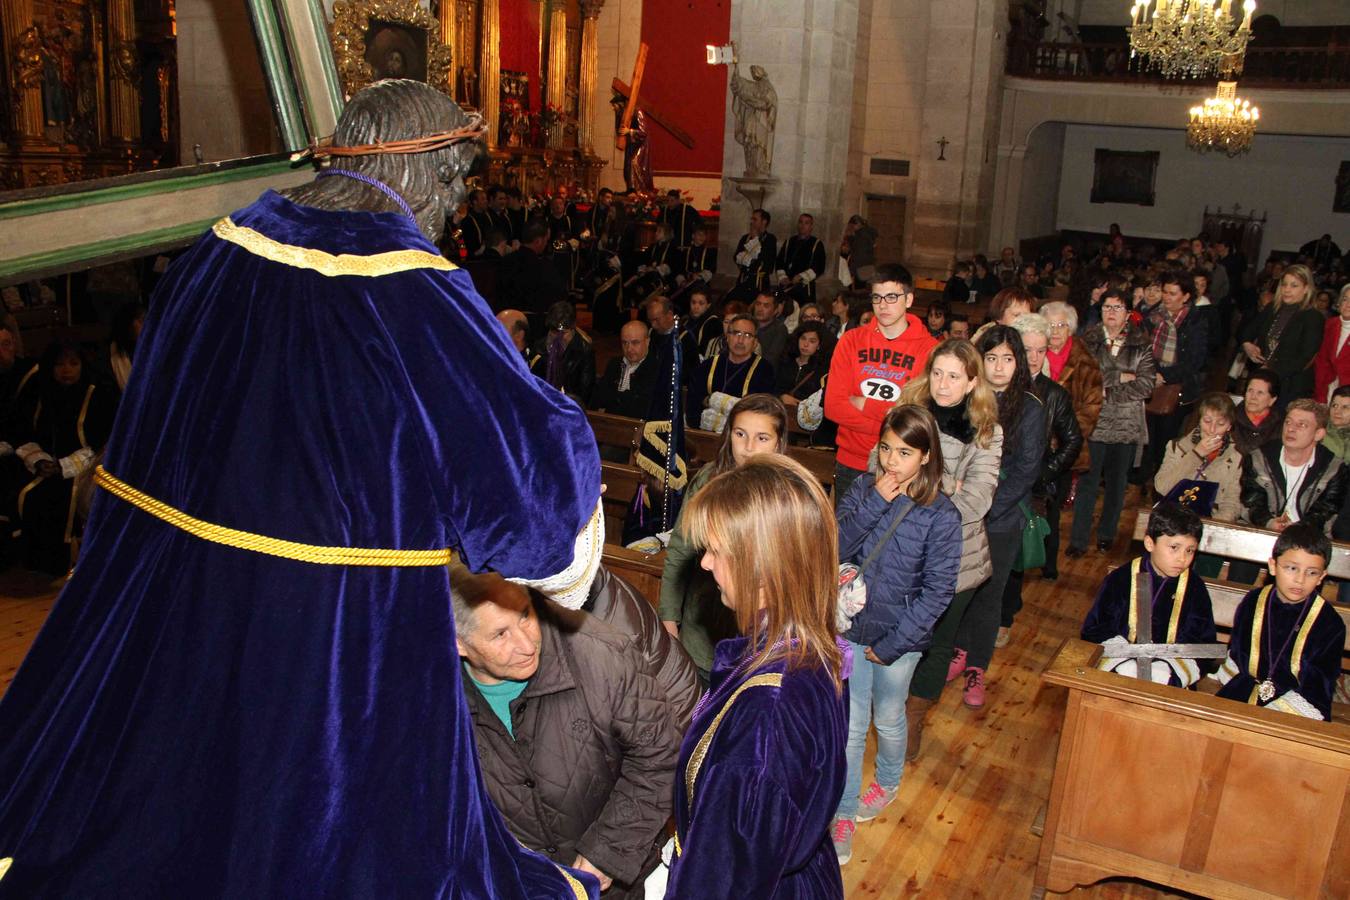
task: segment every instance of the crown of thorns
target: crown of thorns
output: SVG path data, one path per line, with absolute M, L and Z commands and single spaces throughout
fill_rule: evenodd
M 474 114 L 466 125 L 454 130 L 434 133 L 417 138 L 389 141 L 379 141 L 369 144 L 345 146 L 332 145 L 333 136 L 318 139 L 302 150 L 292 154 L 291 161 L 298 161 L 307 157 L 319 160 L 332 157 L 348 157 L 387 154 L 413 154 L 440 150 L 461 142 L 481 139 L 489 129 L 482 116 Z

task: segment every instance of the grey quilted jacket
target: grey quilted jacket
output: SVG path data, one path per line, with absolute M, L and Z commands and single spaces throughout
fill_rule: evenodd
M 674 774 L 681 738 L 663 688 L 649 675 L 633 639 L 585 613 L 568 611 L 537 599 L 542 636 L 540 666 L 523 693 L 510 704 L 513 739 L 466 673 L 464 693 L 473 719 L 476 744 L 488 792 L 513 833 L 525 846 L 543 853 L 556 862 L 570 865 L 579 853 L 616 881 L 606 897 L 642 897 L 642 880 L 659 862 L 659 848 L 672 807 Z
M 1080 338 L 1097 360 L 1102 372 L 1105 400 L 1096 427 L 1091 436 L 1091 441 L 1112 444 L 1146 444 L 1148 439 L 1144 407 L 1154 390 L 1156 369 L 1151 347 L 1151 340 L 1142 328 L 1127 323 L 1122 346 L 1115 356 L 1110 353 L 1102 324 L 1093 325 Z M 1126 373 L 1134 374 L 1135 380 L 1122 383 L 1121 376 Z

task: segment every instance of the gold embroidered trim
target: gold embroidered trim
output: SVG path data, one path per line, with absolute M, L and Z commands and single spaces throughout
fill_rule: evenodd
M 597 501 L 597 505 L 591 517 L 578 536 L 578 541 L 585 532 L 592 532 L 587 540 L 588 548 L 587 561 L 578 576 L 560 589 L 554 588 L 547 584 L 547 579 L 531 583 L 540 586 L 539 589 L 553 596 L 564 597 L 577 591 L 583 583 L 594 577 L 598 559 L 602 556 L 604 540 L 602 514 L 602 501 Z
M 1253 679 L 1259 680 L 1260 644 L 1264 623 L 1266 607 L 1273 585 L 1266 585 L 1258 595 L 1254 612 L 1249 650 L 1248 672 Z
M 198 519 L 147 495 L 111 475 L 102 465 L 96 467 L 95 483 L 111 494 L 143 511 L 201 539 L 253 552 L 304 562 L 327 565 L 420 567 L 448 565 L 452 558 L 451 549 L 411 550 L 357 548 L 313 545 L 274 538 L 217 525 Z
M 77 436 L 82 448 L 87 449 L 91 449 L 85 435 L 85 424 L 91 400 L 96 387 L 92 384 L 87 388 L 77 420 Z
M 577 900 L 588 900 L 588 894 L 583 883 L 569 872 L 566 868 L 556 863 L 554 863 L 572 890 Z
M 1321 612 L 1325 604 L 1324 598 L 1319 594 L 1313 602 L 1313 607 L 1306 617 L 1303 625 L 1298 632 L 1289 661 L 1290 670 L 1295 679 L 1299 677 L 1301 669 L 1301 657 L 1313 625 Z
M 712 740 L 723 719 L 738 697 L 747 689 L 759 686 L 781 687 L 783 678 L 782 673 L 766 673 L 750 677 L 734 691 L 710 724 L 696 745 L 687 764 L 685 776 L 686 786 L 686 804 L 691 810 L 694 800 L 694 791 L 698 775 Z M 681 853 L 677 832 L 676 839 L 676 853 Z
M 1166 643 L 1176 643 L 1182 604 L 1184 600 L 1190 572 L 1189 568 L 1184 570 L 1179 577 L 1174 593 L 1173 605 L 1169 622 Z M 1138 579 L 1141 569 L 1142 557 L 1135 559 L 1131 565 L 1130 598 L 1128 623 L 1130 643 L 1141 643 L 1137 634 L 1138 594 Z M 1148 635 L 1142 643 L 1149 643 L 1152 639 L 1152 635 Z
M 255 255 L 284 265 L 311 270 L 328 277 L 347 276 L 375 277 L 424 268 L 452 271 L 458 268 L 440 255 L 413 249 L 392 251 L 365 256 L 345 254 L 335 255 L 319 250 L 283 244 L 253 229 L 237 225 L 227 216 L 215 224 L 212 229 L 217 238 L 234 244 Z

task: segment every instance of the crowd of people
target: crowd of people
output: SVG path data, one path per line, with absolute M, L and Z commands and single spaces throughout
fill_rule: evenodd
M 1081 269 L 1070 247 L 1052 264 L 1023 266 L 1011 252 L 957 267 L 942 296 L 917 309 L 915 281 L 902 265 L 869 263 L 866 277 L 821 303 L 812 292 L 823 266 L 816 240 L 805 280 L 756 266 L 754 255 L 774 246 L 767 215 L 756 211 L 736 253 L 741 275 L 720 302 L 705 281 L 678 296 L 661 284 L 621 331 L 621 352 L 581 402 L 641 419 L 660 390 L 651 361 L 659 343 L 684 349 L 684 424 L 722 433 L 722 452 L 691 477 L 668 542 L 658 613 L 663 633 L 644 624 L 641 639 L 689 662 L 682 681 L 707 692 L 689 720 L 688 706 L 671 706 L 670 754 L 708 752 L 709 734 L 736 730 L 739 753 L 775 754 L 772 772 L 741 773 L 716 796 L 682 765 L 675 783 L 676 851 L 658 865 L 660 828 L 631 853 L 642 865 L 605 861 L 599 871 L 631 886 L 633 872 L 664 871 L 681 888 L 708 890 L 714 871 L 693 867 L 698 856 L 736 872 L 753 870 L 767 897 L 793 879 L 826 878 L 818 853 L 798 829 L 826 824 L 837 864 L 849 862 L 855 830 L 896 800 L 906 764 L 921 754 L 925 718 L 948 684 L 958 683 L 964 705 L 977 710 L 988 703 L 997 651 L 1012 642 L 1026 574 L 1057 580 L 1061 513 L 1069 514 L 1067 557 L 1116 557 L 1122 512 L 1132 483 L 1154 507 L 1142 556 L 1112 569 L 1083 623 L 1082 636 L 1105 645 L 1103 667 L 1137 676 L 1128 643 L 1213 643 L 1216 624 L 1203 578 L 1216 576 L 1225 560 L 1197 552 L 1203 517 L 1278 531 L 1267 584 L 1255 586 L 1238 610 L 1229 658 L 1156 660 L 1146 678 L 1328 720 L 1345 628 L 1317 591 L 1330 562 L 1329 537 L 1350 538 L 1350 475 L 1345 465 L 1350 412 L 1350 287 L 1340 286 L 1331 318 L 1314 301 L 1340 268 L 1272 262 L 1255 281 L 1225 243 L 1189 239 L 1156 258 L 1133 253 L 1118 234 Z M 830 539 L 850 591 L 820 585 L 817 597 L 801 594 L 788 572 L 816 582 L 823 538 L 800 550 L 802 517 L 818 501 L 784 455 L 793 430 L 836 452 Z M 792 672 L 805 655 L 812 689 L 795 709 L 761 700 L 722 714 L 758 676 Z M 813 744 L 794 747 L 757 716 L 799 717 L 813 709 Z M 748 848 L 759 839 L 791 847 L 793 871 L 764 872 Z M 582 831 L 552 842 L 584 868 L 595 865 Z M 1138 635 L 1138 579 L 1150 584 L 1152 639 Z M 1280 646 L 1297 637 L 1297 653 L 1252 655 L 1253 626 Z M 863 749 L 872 726 L 878 738 L 874 779 L 863 784 Z M 811 604 L 827 607 L 833 626 L 822 631 L 798 619 Z M 1259 567 L 1233 560 L 1227 577 L 1258 585 Z M 565 326 L 550 339 L 568 342 L 570 308 L 558 310 Z M 978 323 L 971 304 L 986 294 L 988 315 Z M 811 769 L 806 785 L 776 778 Z M 832 697 L 828 686 L 842 676 L 849 693 Z M 797 237 L 810 241 L 810 217 L 802 216 Z M 499 790 L 509 796 L 521 779 L 514 772 Z M 748 584 L 756 585 L 757 611 L 746 605 Z M 605 782 L 620 791 L 622 765 Z M 777 478 L 783 497 L 761 493 Z

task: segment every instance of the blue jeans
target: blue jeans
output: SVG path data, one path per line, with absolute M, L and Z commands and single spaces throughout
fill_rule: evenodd
M 853 651 L 854 667 L 849 683 L 849 735 L 846 750 L 847 775 L 837 813 L 839 817 L 855 817 L 860 799 L 863 758 L 869 725 L 875 720 L 878 737 L 878 749 L 875 762 L 877 782 L 886 789 L 898 788 L 902 778 L 907 741 L 906 703 L 911 679 L 922 654 L 918 651 L 905 653 L 887 667 L 867 661 L 864 647 L 850 642 Z

